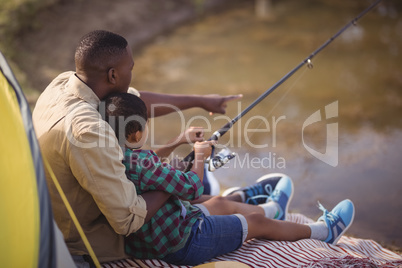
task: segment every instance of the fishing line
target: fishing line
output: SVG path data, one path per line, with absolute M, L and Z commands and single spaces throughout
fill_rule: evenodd
M 218 130 L 214 132 L 212 136 L 207 140 L 217 140 L 223 135 L 242 117 L 258 104 L 283 83 L 300 69 L 302 66 L 307 65 L 308 68 L 312 68 L 312 59 L 320 52 L 325 48 L 339 36 L 347 29 L 351 26 L 356 25 L 357 21 L 372 9 L 378 5 L 382 0 L 378 0 L 374 2 L 357 16 L 348 23 L 329 39 L 314 51 L 306 58 L 292 70 L 283 77 L 270 88 L 267 90 L 260 96 L 251 104 L 233 119 Z M 183 161 L 191 163 L 194 158 L 194 151 L 193 151 L 185 157 Z M 189 163 L 186 170 L 188 171 L 190 167 Z
M 272 113 L 278 106 L 283 100 L 283 99 L 287 97 L 287 96 L 290 92 L 295 86 L 298 81 L 302 78 L 307 70 L 308 69 L 304 69 L 303 71 L 294 81 L 287 89 L 283 95 L 281 97 L 275 104 L 269 112 L 264 117 L 266 118 L 272 114 Z M 263 122 L 262 120 L 257 126 L 256 129 L 259 129 Z M 251 138 L 254 136 L 255 132 L 248 137 Z M 309 69 L 311 69 L 310 67 Z

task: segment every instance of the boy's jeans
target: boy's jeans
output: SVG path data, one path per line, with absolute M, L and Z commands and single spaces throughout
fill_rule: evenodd
M 231 215 L 207 216 L 203 214 L 194 225 L 185 246 L 181 249 L 166 256 L 161 260 L 178 265 L 197 265 L 217 256 L 239 249 L 247 236 L 248 228 L 246 219 L 241 214 Z

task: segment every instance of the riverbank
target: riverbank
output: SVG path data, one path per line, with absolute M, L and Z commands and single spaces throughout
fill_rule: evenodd
M 75 0 L 71 1 L 60 1 L 47 5 L 30 16 L 30 24 L 25 23 L 23 28 L 12 34 L 12 40 L 8 45 L 6 56 L 11 63 L 30 103 L 33 104 L 40 93 L 48 84 L 56 76 L 61 72 L 74 69 L 74 52 L 77 41 L 86 33 L 96 29 L 103 29 L 116 32 L 126 37 L 132 47 L 134 54 L 138 53 L 144 46 L 157 38 L 174 30 L 180 25 L 194 22 L 210 14 L 230 8 L 244 1 L 212 0 L 187 1 L 183 0 L 164 0 L 146 1 L 134 0 L 104 1 L 88 0 L 84 1 Z

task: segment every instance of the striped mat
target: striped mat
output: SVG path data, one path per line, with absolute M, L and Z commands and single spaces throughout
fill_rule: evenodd
M 295 242 L 283 242 L 255 239 L 249 240 L 239 249 L 233 252 L 211 259 L 210 262 L 227 261 L 234 261 L 242 263 L 252 267 L 270 267 L 274 268 L 281 267 L 346 267 L 350 268 L 355 267 L 382 267 L 386 268 L 390 267 L 402 267 L 402 255 L 396 253 L 384 248 L 375 241 L 355 238 L 343 236 L 336 246 L 331 245 L 320 241 L 309 239 L 300 240 Z M 103 268 L 132 267 L 162 267 L 183 268 L 192 266 L 181 266 L 171 265 L 165 262 L 158 260 L 148 260 L 126 259 L 102 264 Z M 299 223 L 309 223 L 314 221 L 301 214 L 297 214 L 291 213 L 288 220 Z

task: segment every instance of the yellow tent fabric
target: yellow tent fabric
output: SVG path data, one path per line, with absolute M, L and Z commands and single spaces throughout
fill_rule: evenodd
M 2 157 L 0 163 L 1 176 L 2 180 L 0 190 L 0 195 L 3 202 L 0 202 L 0 214 L 3 218 L 0 222 L 0 241 L 2 241 L 0 248 L 1 259 L 2 261 L 1 266 L 8 267 L 35 267 L 38 260 L 39 222 L 39 209 L 36 176 L 29 143 L 25 130 L 15 90 L 8 82 L 5 76 L 1 72 L 0 81 L 0 122 L 1 128 L 0 145 Z
M 74 264 L 65 244 L 61 232 L 54 223 L 41 155 L 38 143 L 34 132 L 31 113 L 28 104 L 22 91 L 2 53 L 0 53 L 0 175 L 0 267 L 19 267 L 23 268 L 36 267 L 44 268 L 65 267 L 74 267 Z

